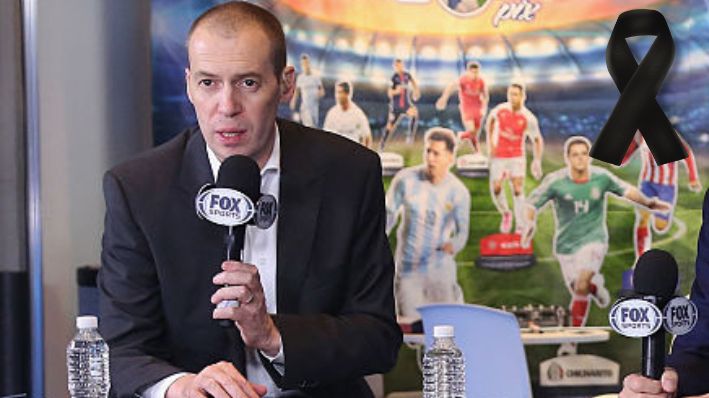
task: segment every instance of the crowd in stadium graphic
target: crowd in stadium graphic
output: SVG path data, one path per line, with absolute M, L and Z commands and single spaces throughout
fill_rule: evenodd
M 654 246 L 673 252 L 681 265 L 683 294 L 687 292 L 692 275 L 699 217 L 709 155 L 709 14 L 701 1 L 678 2 L 642 0 L 589 2 L 574 0 L 540 8 L 536 19 L 497 30 L 490 21 L 501 2 L 436 0 L 415 2 L 385 0 L 348 2 L 321 0 L 260 1 L 284 22 L 289 62 L 297 68 L 296 95 L 279 109 L 279 116 L 338 134 L 378 152 L 382 160 L 389 236 L 395 256 L 397 313 L 403 317 L 416 316 L 418 305 L 436 302 L 466 302 L 491 306 L 562 305 L 567 308 L 569 325 L 607 325 L 607 305 L 617 297 L 638 256 Z M 677 50 L 676 62 L 657 100 L 683 138 L 689 157 L 683 161 L 658 166 L 639 133 L 634 139 L 620 168 L 589 159 L 589 148 L 619 96 L 605 65 L 605 47 L 618 12 L 644 6 L 660 9 L 670 22 Z M 160 144 L 195 120 L 184 94 L 184 32 L 166 29 L 171 22 L 176 28 L 219 0 L 176 0 L 191 6 L 181 8 L 166 0 L 163 9 L 156 8 L 153 50 L 155 142 Z M 653 41 L 628 40 L 635 54 L 643 54 Z M 568 344 L 559 347 L 559 354 L 574 354 L 578 347 Z M 611 358 L 614 351 L 599 349 Z M 191 15 L 176 14 L 191 9 Z
M 465 130 L 456 133 L 444 126 L 428 129 L 423 140 L 423 164 L 402 169 L 394 177 L 387 192 L 387 229 L 391 231 L 399 219 L 396 252 L 397 273 L 395 287 L 398 313 L 402 316 L 415 316 L 417 306 L 438 302 L 463 302 L 462 291 L 457 280 L 455 255 L 464 248 L 469 234 L 470 192 L 455 174 L 450 171 L 455 162 L 456 150 L 460 144 L 470 141 L 472 152 L 489 158 L 489 183 L 491 199 L 500 214 L 499 232 L 518 234 L 523 246 L 528 245 L 534 234 L 537 214 L 546 204 L 551 203 L 556 224 L 552 247 L 571 298 L 568 309 L 572 326 L 585 326 L 591 301 L 603 309 L 611 300 L 601 270 L 608 247 L 608 233 L 606 223 L 606 196 L 611 194 L 634 203 L 637 216 L 634 238 L 637 256 L 650 248 L 651 229 L 660 234 L 668 231 L 677 194 L 677 163 L 657 166 L 639 133 L 628 150 L 626 161 L 639 150 L 643 161 L 638 189 L 620 179 L 608 170 L 592 165 L 589 155 L 591 143 L 585 136 L 571 136 L 563 145 L 564 167 L 549 174 L 526 200 L 524 183 L 528 164 L 533 179 L 541 180 L 544 142 L 537 118 L 525 105 L 526 89 L 524 84 L 513 82 L 508 85 L 506 102 L 499 103 L 487 113 L 489 94 L 478 61 L 469 61 L 464 74 L 447 86 L 434 105 L 440 112 L 445 109 L 453 92 L 458 91 L 460 119 Z M 416 106 L 420 93 L 416 78 L 405 69 L 402 60 L 396 58 L 390 87 L 386 91 L 389 107 L 389 117 L 377 147 L 381 152 L 401 120 L 407 117 L 409 122 L 403 141 L 411 146 L 415 138 L 418 112 Z M 360 108 L 351 101 L 351 82 L 338 82 L 335 87 L 337 103 L 328 113 L 323 128 L 371 147 L 370 126 L 361 126 L 366 117 Z M 689 172 L 689 188 L 697 193 L 701 188 L 693 153 L 687 144 L 690 155 L 684 162 Z M 573 343 L 560 346 L 560 353 L 575 353 Z M 525 155 L 527 140 L 531 144 L 533 159 L 528 163 Z M 505 181 L 512 194 L 512 211 L 506 194 Z M 484 126 L 486 151 L 478 138 Z M 349 107 L 354 117 L 341 117 Z M 343 133 L 343 131 L 362 131 L 362 133 Z M 304 67 L 302 74 L 312 73 Z M 337 110 L 337 118 L 330 115 Z

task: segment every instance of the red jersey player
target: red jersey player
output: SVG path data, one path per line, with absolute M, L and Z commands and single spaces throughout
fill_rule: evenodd
M 474 152 L 479 152 L 479 134 L 481 129 L 483 117 L 487 111 L 489 99 L 489 94 L 487 86 L 485 82 L 480 76 L 480 66 L 478 62 L 474 61 L 470 61 L 467 65 L 466 72 L 456 81 L 448 85 L 441 96 L 437 101 L 435 105 L 437 110 L 443 110 L 448 102 L 450 96 L 454 91 L 458 91 L 461 120 L 465 130 L 459 134 L 459 139 L 464 140 L 470 140 L 473 147 Z
M 634 231 L 634 241 L 636 258 L 651 248 L 652 241 L 651 224 L 654 231 L 659 234 L 665 234 L 671 225 L 674 206 L 676 200 L 678 187 L 677 180 L 679 161 L 658 165 L 639 131 L 635 136 L 623 160 L 624 165 L 639 149 L 641 156 L 642 165 L 638 181 L 638 186 L 642 193 L 651 198 L 655 197 L 672 205 L 670 212 L 652 212 L 646 209 L 636 208 L 636 219 Z M 683 140 L 682 141 L 688 154 L 687 158 L 682 161 L 688 171 L 689 183 L 689 189 L 694 192 L 699 192 L 703 189 L 698 176 L 694 154 L 688 144 Z
M 512 214 L 509 209 L 505 192 L 502 185 L 505 180 L 510 180 L 512 185 L 515 226 L 517 232 L 523 231 L 525 226 L 524 209 L 525 198 L 523 188 L 526 171 L 525 142 L 527 138 L 533 143 L 533 160 L 530 167 L 533 177 L 538 180 L 542 177 L 541 157 L 543 150 L 543 140 L 541 136 L 537 119 L 530 110 L 525 107 L 525 89 L 523 85 L 518 83 L 511 83 L 508 88 L 507 94 L 508 102 L 497 105 L 490 113 L 488 117 L 486 127 L 490 161 L 490 187 L 493 201 L 502 216 L 500 228 L 501 233 L 509 233 L 512 225 Z

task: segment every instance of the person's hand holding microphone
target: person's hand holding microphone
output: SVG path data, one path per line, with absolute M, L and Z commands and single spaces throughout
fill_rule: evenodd
M 221 265 L 221 271 L 213 277 L 212 282 L 219 287 L 209 300 L 216 305 L 212 315 L 213 319 L 222 320 L 221 326 L 238 328 L 245 346 L 257 349 L 268 356 L 275 357 L 281 351 L 281 335 L 267 312 L 265 297 L 258 270 L 254 265 L 242 262 L 246 223 L 254 223 L 260 228 L 268 228 L 274 222 L 277 206 L 273 196 L 260 194 L 260 170 L 251 158 L 236 155 L 224 160 L 220 168 L 216 184 L 203 187 L 198 194 L 195 205 L 198 215 L 213 223 L 228 227 L 226 239 L 226 260 Z M 186 374 L 177 379 L 167 390 L 166 398 L 256 398 L 264 396 L 268 391 L 265 386 L 249 382 L 232 363 L 223 361 L 206 367 L 197 374 Z
M 619 398 L 638 398 L 642 397 L 651 398 L 675 398 L 676 396 L 678 381 L 678 375 L 673 369 L 667 368 L 662 375 L 661 380 L 655 380 L 644 377 L 638 374 L 631 374 L 625 377 L 623 381 L 623 390 L 619 393 Z
M 656 249 L 651 249 L 640 256 L 634 268 L 633 277 L 634 294 L 629 297 L 620 299 L 612 306 L 609 316 L 611 327 L 617 332 L 628 337 L 642 337 L 642 374 L 629 374 L 623 381 L 623 388 L 618 398 L 677 398 L 679 379 L 678 373 L 673 369 L 665 366 L 665 331 L 675 335 L 681 335 L 690 332 L 697 323 L 698 313 L 696 305 L 683 296 L 674 296 L 678 280 L 678 269 L 676 261 L 670 253 Z M 644 317 L 630 316 L 632 312 L 643 313 Z M 701 397 L 709 398 L 709 394 Z
M 240 332 L 246 346 L 258 349 L 268 356 L 275 357 L 281 349 L 281 336 L 272 319 L 267 312 L 264 293 L 260 280 L 258 269 L 253 265 L 235 261 L 224 261 L 222 265 L 222 271 L 213 278 L 214 283 L 223 287 L 217 290 L 211 298 L 213 305 L 226 300 L 237 300 L 239 304 L 234 306 L 215 308 L 213 315 L 214 319 L 227 319 L 233 321 Z

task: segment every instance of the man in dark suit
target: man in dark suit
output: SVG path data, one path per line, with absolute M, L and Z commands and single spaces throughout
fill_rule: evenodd
M 709 330 L 709 190 L 705 195 L 703 207 L 703 220 L 698 239 L 695 272 L 695 280 L 692 286 L 690 298 L 696 304 L 698 312 L 698 320 L 694 329 L 685 335 L 677 336 L 673 343 L 671 353 L 667 362 L 668 367 L 659 381 L 646 378 L 638 374 L 631 374 L 624 379 L 623 390 L 619 393 L 620 398 L 651 397 L 663 398 L 670 397 L 709 397 Z
M 108 172 L 103 180 L 107 207 L 99 288 L 101 293 L 101 331 L 111 350 L 112 392 L 119 397 L 207 397 L 224 398 L 270 396 L 367 397 L 372 395 L 361 376 L 386 371 L 394 365 L 402 337 L 394 316 L 392 257 L 384 231 L 385 217 L 380 164 L 376 154 L 346 139 L 275 118 L 279 102 L 287 102 L 294 90 L 294 69 L 286 65 L 285 40 L 279 21 L 261 7 L 238 2 L 213 7 L 194 22 L 188 38 L 189 67 L 186 71 L 187 90 L 200 126 Z M 246 228 L 245 262 L 223 261 L 225 228 L 196 217 L 193 200 L 202 185 L 213 182 L 221 160 L 236 154 L 252 157 L 261 168 L 263 190 L 280 198 L 277 224 L 264 232 Z M 214 309 L 216 303 L 238 299 L 240 306 Z M 221 328 L 216 319 L 233 320 L 233 327 Z

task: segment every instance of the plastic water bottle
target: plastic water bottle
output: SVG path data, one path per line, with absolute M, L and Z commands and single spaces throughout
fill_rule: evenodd
M 423 361 L 423 398 L 465 398 L 465 367 L 463 354 L 456 346 L 454 342 L 454 326 L 444 325 L 434 327 L 434 342 L 431 348 L 425 353 Z
M 67 349 L 68 388 L 72 398 L 104 398 L 108 396 L 110 385 L 109 362 L 109 347 L 97 331 L 98 322 L 96 316 L 82 316 L 76 318 L 76 324 L 78 331 L 76 335 L 69 343 Z

